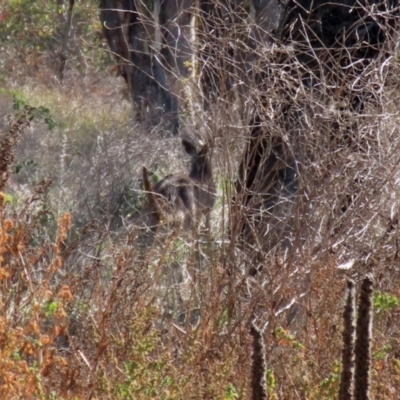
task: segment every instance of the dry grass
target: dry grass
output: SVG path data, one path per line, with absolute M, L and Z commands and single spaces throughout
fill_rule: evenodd
M 365 88 L 379 93 L 379 102 L 367 100 L 363 114 L 346 112 L 341 105 L 342 98 L 332 96 L 327 86 L 316 96 L 294 76 L 288 77 L 273 50 L 260 47 L 259 65 L 271 65 L 270 80 L 263 85 L 248 81 L 247 96 L 222 97 L 205 111 L 200 106 L 199 87 L 192 81 L 195 106 L 187 107 L 183 123 L 186 129 L 212 141 L 214 174 L 218 183 L 218 196 L 210 231 L 179 232 L 167 231 L 160 244 L 144 247 L 136 240 L 140 234 L 130 220 L 143 206 L 140 174 L 143 163 L 160 176 L 185 170 L 186 160 L 178 139 L 161 136 L 156 128 L 151 133 L 132 123 L 131 105 L 124 99 L 123 86 L 117 78 L 92 74 L 92 78 L 65 77 L 64 85 L 38 83 L 34 79 L 10 84 L 0 98 L 3 114 L 12 115 L 12 122 L 1 125 L 1 149 L 6 149 L 0 160 L 5 185 L 0 196 L 0 396 L 6 399 L 249 399 L 252 350 L 249 328 L 252 323 L 261 328 L 265 342 L 266 381 L 269 399 L 336 399 L 339 388 L 344 290 L 349 277 L 360 283 L 366 273 L 372 273 L 375 283 L 371 386 L 371 398 L 397 400 L 400 389 L 399 297 L 400 293 L 398 208 L 399 204 L 399 66 L 393 44 L 388 43 L 389 60 L 375 59 L 365 73 Z M 296 147 L 301 165 L 300 188 L 289 208 L 283 203 L 267 221 L 268 235 L 261 234 L 250 250 L 239 245 L 232 236 L 232 223 L 237 217 L 231 203 L 240 158 L 249 136 L 251 111 L 256 108 L 263 113 L 263 130 L 285 139 L 291 149 Z M 295 111 L 302 110 L 295 129 L 281 115 L 288 101 Z M 48 113 L 34 111 L 29 128 L 23 122 L 31 107 L 49 109 Z M 271 238 L 284 236 L 292 244 L 285 248 L 273 245 Z M 21 128 L 8 147 L 3 147 L 18 120 Z M 19 110 L 12 109 L 11 89 L 16 91 Z M 55 124 L 50 131 L 45 118 L 50 118 Z M 291 49 L 285 49 L 288 62 L 292 59 Z M 341 141 L 348 134 L 352 145 Z

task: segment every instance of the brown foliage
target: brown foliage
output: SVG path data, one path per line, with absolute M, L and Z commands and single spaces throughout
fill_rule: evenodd
M 363 113 L 352 111 L 345 94 L 353 78 L 338 82 L 334 89 L 329 82 L 313 89 L 301 78 L 304 66 L 298 63 L 290 46 L 266 46 L 257 34 L 252 61 L 237 62 L 249 43 L 241 40 L 253 23 L 242 18 L 242 12 L 237 16 L 243 23 L 241 35 L 226 29 L 212 43 L 221 63 L 205 71 L 210 80 L 222 65 L 229 65 L 217 80 L 228 84 L 205 110 L 197 105 L 204 103 L 196 77 L 184 83 L 192 97 L 182 100 L 184 122 L 204 137 L 213 139 L 213 176 L 217 183 L 218 194 L 210 231 L 205 235 L 199 230 L 167 233 L 161 245 L 139 246 L 136 228 L 129 223 L 112 231 L 106 219 L 115 211 L 102 202 L 122 181 L 130 188 L 139 189 L 140 166 L 145 163 L 162 176 L 177 170 L 179 144 L 161 137 L 156 129 L 145 134 L 136 126 L 116 126 L 109 114 L 116 113 L 117 107 L 100 108 L 102 102 L 117 103 L 120 99 L 114 90 L 71 82 L 67 68 L 64 83 L 71 84 L 69 96 L 57 86 L 54 97 L 65 96 L 58 109 L 60 117 L 70 122 L 62 111 L 80 116 L 82 129 L 71 123 L 48 136 L 41 125 L 32 124 L 31 142 L 23 133 L 14 159 L 14 148 L 25 122 L 17 116 L 9 132 L 1 135 L 2 194 L 0 200 L 0 385 L 1 398 L 120 399 L 246 399 L 251 397 L 251 338 L 248 334 L 249 320 L 264 326 L 267 392 L 270 399 L 335 399 L 338 393 L 344 282 L 351 278 L 358 283 L 367 272 L 372 273 L 379 291 L 393 300 L 400 297 L 398 262 L 399 146 L 398 116 L 399 100 L 397 51 L 394 38 L 386 42 L 386 55 L 373 60 L 364 68 L 358 84 L 374 95 L 365 99 Z M 371 398 L 395 400 L 400 390 L 399 310 L 394 301 L 390 306 L 375 307 L 370 383 Z M 261 224 L 248 217 L 262 208 L 264 191 L 235 194 L 249 197 L 232 206 L 238 167 L 254 126 L 253 109 L 259 111 L 260 146 L 275 154 L 269 171 L 274 179 L 269 196 L 279 205 L 260 215 Z M 40 179 L 30 181 L 14 174 L 12 178 L 30 189 L 14 193 L 9 176 L 13 160 L 22 159 L 27 153 L 39 163 Z M 292 167 L 295 157 L 299 173 L 296 193 L 279 192 L 286 166 Z M 238 245 L 235 222 L 244 217 L 255 240 L 246 246 Z M 267 64 L 269 71 L 263 83 L 255 79 Z M 50 152 L 47 164 L 38 162 Z M 282 148 L 287 158 L 278 157 Z

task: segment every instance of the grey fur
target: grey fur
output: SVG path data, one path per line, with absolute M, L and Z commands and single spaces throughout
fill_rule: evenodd
M 212 170 L 208 144 L 203 145 L 200 149 L 188 139 L 182 139 L 182 144 L 186 152 L 191 158 L 191 167 L 188 175 L 181 174 L 177 175 L 173 174 L 167 176 L 152 187 L 147 175 L 147 169 L 143 167 L 143 175 L 144 183 L 148 199 L 148 204 L 146 208 L 147 221 L 146 223 L 152 230 L 156 230 L 162 220 L 166 220 L 175 223 L 183 223 L 183 228 L 188 229 L 193 226 L 194 220 L 200 218 L 200 214 L 205 210 L 212 209 L 215 203 L 215 186 L 212 175 Z

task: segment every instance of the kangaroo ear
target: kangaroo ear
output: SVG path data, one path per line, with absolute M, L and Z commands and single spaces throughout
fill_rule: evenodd
M 187 140 L 186 139 L 182 139 L 182 144 L 187 154 L 193 156 L 197 154 L 197 150 L 195 145 Z
M 207 154 L 209 150 L 209 148 L 208 144 L 204 144 L 200 150 L 198 154 L 200 155 L 204 155 L 203 156 Z

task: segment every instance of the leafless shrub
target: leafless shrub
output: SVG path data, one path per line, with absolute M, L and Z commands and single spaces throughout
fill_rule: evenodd
M 381 291 L 394 297 L 391 306 L 374 316 L 374 341 L 379 352 L 371 359 L 371 397 L 393 399 L 400 390 L 398 378 L 398 311 L 394 299 L 400 297 L 398 262 L 398 146 L 398 69 L 395 40 L 383 14 L 376 16 L 387 38 L 380 53 L 364 62 L 344 64 L 353 50 L 366 50 L 362 40 L 348 47 L 321 47 L 310 53 L 312 19 L 302 18 L 282 40 L 273 40 L 260 14 L 247 7 L 219 4 L 204 20 L 205 3 L 203 8 L 192 10 L 198 20 L 177 30 L 179 17 L 187 23 L 189 9 L 177 10 L 177 18 L 160 27 L 167 40 L 156 43 L 151 9 L 141 16 L 149 30 L 139 32 L 153 58 L 157 56 L 180 103 L 180 123 L 213 143 L 213 176 L 218 191 L 209 232 L 189 235 L 169 230 L 161 242 L 141 246 L 129 215 L 141 212 L 144 196 L 140 174 L 143 163 L 160 176 L 187 171 L 179 140 L 164 135 L 165 125 L 145 127 L 120 121 L 132 116 L 118 111 L 113 103 L 100 114 L 85 114 L 87 107 L 102 108 L 97 96 L 88 96 L 80 103 L 71 101 L 68 111 L 84 117 L 66 128 L 58 127 L 53 136 L 41 131 L 20 146 L 18 157 L 26 150 L 39 164 L 36 180 L 44 175 L 53 179 L 53 186 L 39 186 L 35 197 L 29 196 L 14 207 L 0 195 L 0 337 L 1 367 L 0 392 L 3 398 L 59 398 L 146 399 L 150 397 L 178 399 L 250 398 L 251 345 L 246 322 L 254 318 L 265 322 L 265 361 L 268 398 L 334 399 L 338 392 L 343 282 L 373 272 Z M 43 221 L 43 210 L 57 215 L 57 230 Z M 152 108 L 145 104 L 141 110 L 151 118 Z M 177 51 L 180 69 L 171 68 Z M 190 33 L 194 26 L 199 34 L 192 43 Z M 126 209 L 121 210 L 119 199 L 128 198 Z M 364 32 L 361 26 L 353 26 L 354 36 Z M 120 99 L 115 91 L 110 90 L 106 98 Z M 179 41 L 189 44 L 179 50 L 174 44 Z

